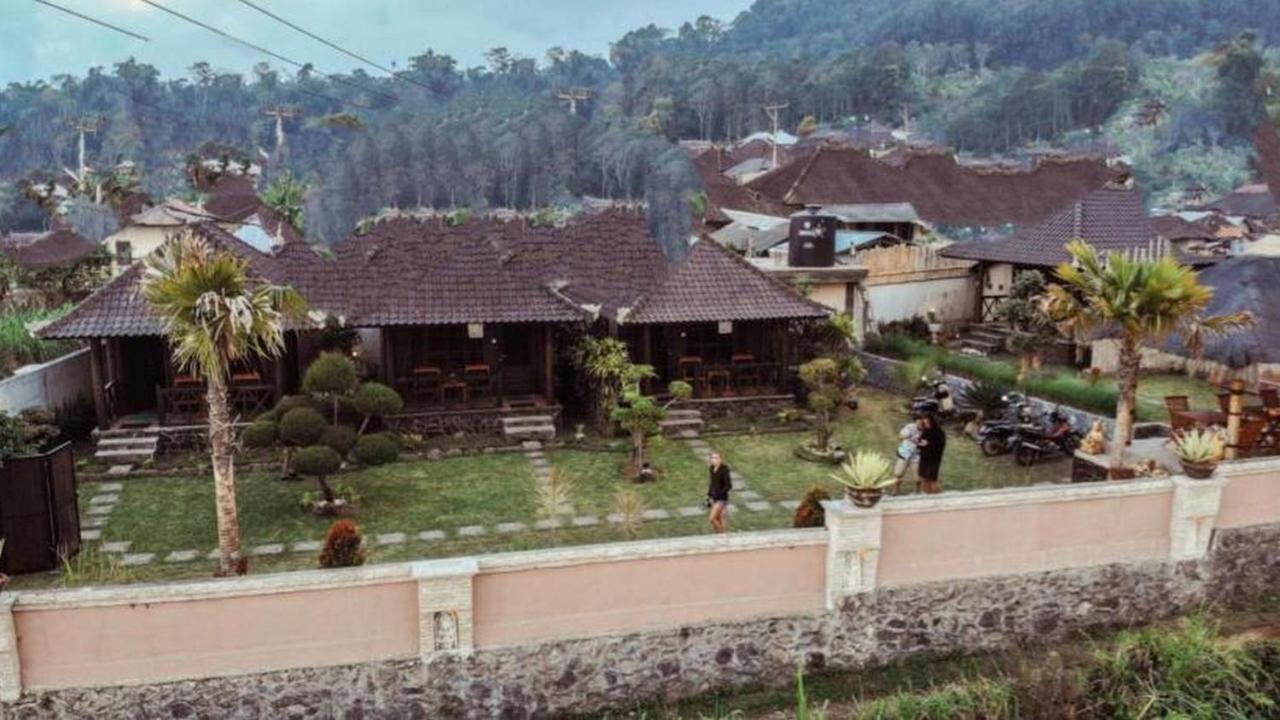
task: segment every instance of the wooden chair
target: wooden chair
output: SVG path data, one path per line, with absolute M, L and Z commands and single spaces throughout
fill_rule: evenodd
M 677 364 L 677 378 L 689 384 L 695 388 L 699 388 L 701 383 L 702 375 L 703 359 L 699 356 L 685 356 L 678 359 Z
M 732 356 L 731 361 L 735 387 L 740 392 L 749 391 L 758 392 L 761 386 L 762 379 L 759 365 L 756 364 L 754 355 L 749 353 L 740 353 Z
M 729 395 L 731 388 L 731 371 L 726 368 L 721 367 L 708 369 L 705 373 L 705 377 L 706 393 L 713 396 L 718 395 Z
M 1230 392 L 1221 392 L 1217 394 L 1218 403 L 1221 412 L 1230 414 Z
M 1240 456 L 1248 457 L 1254 455 L 1262 446 L 1262 440 L 1269 423 L 1265 418 L 1257 417 L 1247 417 L 1242 420 L 1238 440 L 1235 446 Z
M 410 383 L 412 399 L 416 402 L 432 404 L 439 404 L 443 402 L 442 387 L 442 372 L 438 367 L 422 365 L 414 368 Z
M 1195 424 L 1182 414 L 1190 411 L 1190 405 L 1188 396 L 1165 396 L 1164 402 L 1169 415 L 1170 426 L 1175 433 L 1192 427 Z
M 472 364 L 465 366 L 463 376 L 469 400 L 476 399 L 493 399 L 492 376 L 489 364 Z
M 1280 388 L 1273 386 L 1265 385 L 1259 386 L 1258 393 L 1268 415 L 1280 414 Z

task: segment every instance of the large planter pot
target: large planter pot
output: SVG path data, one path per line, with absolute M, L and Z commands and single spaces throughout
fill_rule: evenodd
M 794 453 L 797 457 L 807 461 L 837 465 L 843 462 L 847 456 L 847 451 L 832 443 L 825 451 L 818 449 L 810 444 L 806 443 L 796 447 Z
M 849 502 L 857 507 L 867 509 L 875 507 L 878 503 L 883 495 L 883 488 L 864 489 L 845 486 L 845 495 Z
M 1209 479 L 1213 475 L 1218 463 L 1200 462 L 1190 462 L 1184 460 L 1180 461 L 1182 469 L 1187 476 L 1194 479 Z

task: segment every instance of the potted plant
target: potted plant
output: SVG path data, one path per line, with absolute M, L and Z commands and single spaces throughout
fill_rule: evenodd
M 928 330 L 931 336 L 931 343 L 938 344 L 940 339 L 940 335 L 943 329 L 943 325 L 939 320 L 936 309 L 931 307 L 926 313 Z
M 866 508 L 874 507 L 879 501 L 885 489 L 894 483 L 891 464 L 881 453 L 870 451 L 859 451 L 840 466 L 840 474 L 830 475 L 844 486 L 846 498 L 857 507 Z
M 1197 479 L 1206 479 L 1211 477 L 1218 464 L 1223 459 L 1225 448 L 1225 438 L 1220 430 L 1195 428 L 1177 435 L 1173 440 L 1173 449 L 1179 460 L 1185 474 L 1189 477 Z

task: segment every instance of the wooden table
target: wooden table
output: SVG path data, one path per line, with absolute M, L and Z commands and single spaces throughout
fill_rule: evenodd
M 1193 426 L 1206 427 L 1216 425 L 1225 426 L 1227 421 L 1227 414 L 1217 411 L 1200 411 L 1189 410 L 1172 413 L 1175 418 L 1183 420 L 1188 424 Z

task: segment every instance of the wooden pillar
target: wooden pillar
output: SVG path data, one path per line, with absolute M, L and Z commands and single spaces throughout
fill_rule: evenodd
M 1243 379 L 1237 378 L 1231 381 L 1229 387 L 1230 392 L 1227 417 L 1227 445 L 1225 451 L 1225 459 L 1233 459 L 1237 457 L 1243 413 L 1243 398 L 1245 383 Z
M 543 388 L 544 396 L 548 403 L 554 403 L 554 363 L 553 328 L 549 325 L 542 325 L 541 342 L 543 372 Z
M 648 365 L 652 365 L 652 346 L 651 325 L 645 324 L 642 331 L 642 363 Z
M 110 426 L 110 420 L 105 391 L 105 385 L 108 381 L 105 363 L 105 354 L 101 338 L 92 338 L 89 343 L 90 351 L 90 366 L 96 419 L 99 430 L 107 430 Z
M 384 384 L 394 387 L 395 381 L 392 330 L 390 327 L 381 327 L 379 331 L 380 350 L 381 372 Z

